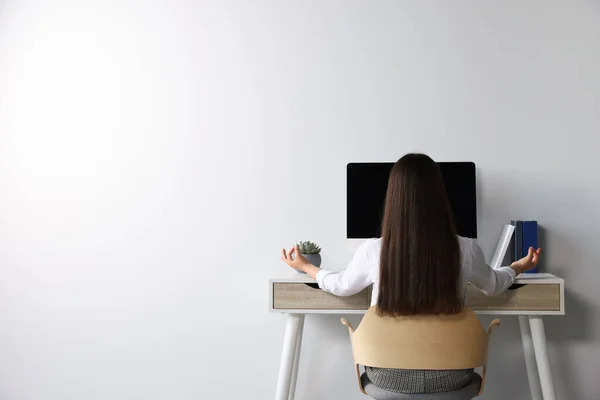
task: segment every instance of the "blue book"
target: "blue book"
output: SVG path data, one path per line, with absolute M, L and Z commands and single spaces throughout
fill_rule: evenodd
M 515 231 L 515 244 L 514 248 L 515 254 L 514 256 L 515 260 L 520 260 L 523 256 L 523 221 L 518 220 L 514 222 L 516 226 Z
M 526 256 L 528 252 L 529 247 L 533 247 L 534 249 L 538 249 L 538 230 L 537 221 L 523 221 L 522 226 L 522 232 L 523 236 L 522 241 L 522 257 Z M 530 273 L 537 273 L 537 267 L 527 272 Z

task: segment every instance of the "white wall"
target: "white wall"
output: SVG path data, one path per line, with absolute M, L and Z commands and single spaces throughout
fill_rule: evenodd
M 438 160 L 474 160 L 479 168 L 479 228 L 481 245 L 490 257 L 502 224 L 512 218 L 535 218 L 544 225 L 544 269 L 566 278 L 568 316 L 548 319 L 547 331 L 559 398 L 596 399 L 600 389 L 596 371 L 600 357 L 599 248 L 600 156 L 600 3 L 592 1 L 354 1 L 344 0 L 178 1 L 8 0 L 0 21 L 0 395 L 5 400 L 194 399 L 272 398 L 274 392 L 285 320 L 281 315 L 267 313 L 267 279 L 288 270 L 278 259 L 279 249 L 305 237 L 324 245 L 324 265 L 342 268 L 349 257 L 345 250 L 345 163 L 352 161 L 392 161 L 409 151 L 425 151 Z M 358 399 L 346 333 L 335 317 L 308 318 L 297 399 Z M 484 399 L 529 398 L 517 322 L 505 317 L 493 343 L 491 375 Z

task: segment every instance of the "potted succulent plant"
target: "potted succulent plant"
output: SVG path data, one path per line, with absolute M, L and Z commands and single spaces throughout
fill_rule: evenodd
M 319 268 L 321 264 L 321 254 L 320 256 L 321 249 L 318 245 L 310 241 L 301 241 L 297 244 L 300 254 L 306 258 L 309 262 Z

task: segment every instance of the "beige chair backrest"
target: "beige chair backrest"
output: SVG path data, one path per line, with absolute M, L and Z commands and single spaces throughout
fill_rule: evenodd
M 364 393 L 360 378 L 359 365 L 384 368 L 441 370 L 439 369 L 463 369 L 484 367 L 480 392 L 482 392 L 485 380 L 489 335 L 494 326 L 499 325 L 499 320 L 493 320 L 487 332 L 482 327 L 477 317 L 471 309 L 465 308 L 461 313 L 453 315 L 427 315 L 388 317 L 382 317 L 377 314 L 377 309 L 374 305 L 366 313 L 355 332 L 347 320 L 342 317 L 342 323 L 349 327 L 353 355 L 360 389 Z

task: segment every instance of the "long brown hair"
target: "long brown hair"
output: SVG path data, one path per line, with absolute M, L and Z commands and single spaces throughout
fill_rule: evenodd
M 463 306 L 459 291 L 459 283 L 461 272 L 461 260 L 460 249 L 452 214 L 443 179 L 438 166 L 430 157 L 422 154 L 407 154 L 394 165 L 389 176 L 382 226 L 382 244 L 380 260 L 380 274 L 378 303 L 378 314 L 387 316 L 429 314 L 452 314 L 460 312 Z

